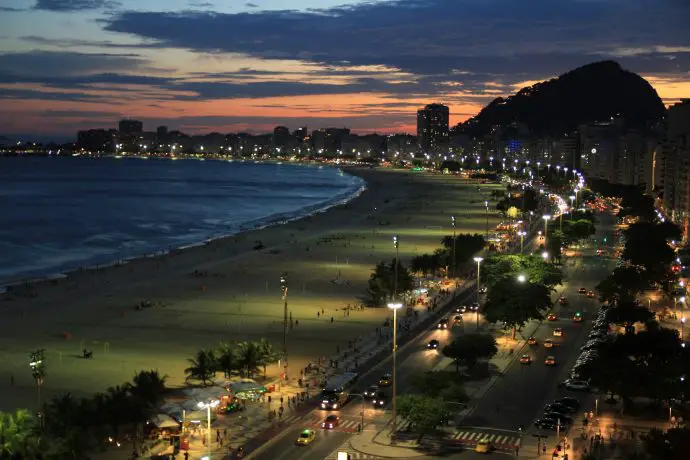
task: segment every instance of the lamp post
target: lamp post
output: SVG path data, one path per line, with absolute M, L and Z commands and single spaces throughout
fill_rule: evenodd
M 201 409 L 207 409 L 207 456 L 210 460 L 211 456 L 211 408 L 216 408 L 219 404 L 219 400 L 215 399 L 217 400 L 210 401 L 206 403 L 202 402 L 198 402 L 197 406 Z
M 517 281 L 521 283 L 525 283 L 527 278 L 526 279 L 526 275 L 522 274 L 519 274 L 517 277 Z
M 453 253 L 452 266 L 453 277 L 455 277 L 456 273 L 456 218 L 453 214 L 453 216 L 451 216 L 451 223 L 453 230 L 453 242 L 452 249 Z
M 541 254 L 544 260 L 544 261 L 548 261 L 549 257 L 549 253 L 547 251 L 543 251 L 545 252 L 541 252 L 543 253 Z
M 397 235 L 393 235 L 393 243 L 396 251 L 394 271 L 394 286 L 393 299 L 395 300 L 397 297 L 397 291 L 398 273 L 398 269 L 399 261 L 398 263 L 399 253 L 399 239 Z
M 577 197 L 574 195 L 570 195 L 572 196 L 569 196 L 571 203 L 571 207 L 570 218 L 571 222 L 573 220 L 573 216 L 575 209 L 575 201 Z
M 486 220 L 485 227 L 485 240 L 488 241 L 489 227 L 488 219 L 489 217 L 489 205 L 488 201 L 485 201 L 485 216 Z
M 288 289 L 287 272 L 284 272 L 280 279 L 281 285 L 281 290 L 282 294 L 281 297 L 284 302 L 284 321 L 283 348 L 284 370 L 284 378 L 287 382 L 288 378 L 288 349 L 287 345 L 288 323 Z
M 38 405 L 40 428 L 43 429 L 44 424 L 43 417 L 42 387 L 46 373 L 45 370 L 45 349 L 38 349 L 30 354 L 30 358 L 29 365 L 31 369 L 33 378 L 35 379 L 37 386 Z
M 473 258 L 475 259 L 474 260 L 477 264 L 477 271 L 476 294 L 476 300 L 477 304 L 479 304 L 479 300 L 480 282 L 481 281 L 480 276 L 480 265 L 483 258 L 478 256 Z M 476 330 L 478 330 L 479 318 L 479 308 L 477 308 L 476 311 Z
M 684 327 L 686 320 L 687 319 L 683 316 L 680 321 L 681 321 L 681 335 L 680 333 L 681 342 L 685 341 L 684 340 Z
M 394 446 L 396 442 L 397 424 L 397 411 L 396 392 L 397 390 L 396 373 L 397 332 L 397 310 L 402 307 L 402 303 L 389 303 L 387 307 L 393 310 L 393 338 L 392 361 L 393 361 L 392 368 L 392 420 L 391 443 Z
M 541 217 L 544 219 L 544 245 L 546 248 L 547 240 L 547 231 L 548 221 L 551 217 L 551 215 L 545 215 Z
M 519 231 L 518 234 L 520 237 L 520 250 L 521 254 L 523 252 L 524 244 L 524 237 L 526 234 L 527 233 L 523 231 Z

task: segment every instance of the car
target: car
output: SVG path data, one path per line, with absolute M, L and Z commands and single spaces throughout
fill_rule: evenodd
M 568 301 L 566 297 L 562 296 L 560 298 L 559 296 L 558 303 L 561 305 L 567 305 L 568 303 Z
M 492 449 L 492 445 L 488 438 L 486 437 L 478 441 L 475 447 L 475 452 L 480 453 L 490 453 Z
M 580 287 L 578 290 L 578 293 L 583 294 L 587 294 L 588 290 L 584 287 Z
M 458 315 L 455 315 L 453 319 L 453 324 L 460 324 L 464 321 L 463 320 L 462 316 Z
M 448 329 L 448 319 L 446 318 L 444 318 L 440 320 L 437 327 L 442 330 Z
M 558 412 L 546 412 L 543 416 L 543 418 L 548 419 L 552 419 L 558 423 L 562 426 L 567 425 L 571 425 L 574 419 L 569 415 Z
M 332 429 L 338 426 L 339 422 L 339 417 L 336 415 L 328 415 L 324 420 L 321 425 L 323 429 Z
M 379 386 L 377 385 L 370 385 L 363 393 L 364 397 L 369 398 L 373 398 L 379 390 Z
M 545 358 L 545 365 L 551 366 L 555 366 L 557 363 L 555 356 L 550 355 Z
M 547 348 L 553 348 L 554 346 L 554 344 L 552 340 L 550 339 L 546 339 L 544 342 L 544 347 Z
M 520 358 L 520 363 L 523 364 L 531 364 L 532 360 L 529 354 L 523 354 Z
M 538 428 L 546 430 L 550 430 L 555 431 L 557 428 L 557 423 L 556 423 L 551 419 L 546 419 L 542 418 L 535 421 L 534 425 Z
M 384 387 L 390 386 L 392 382 L 392 375 L 387 373 L 388 374 L 385 374 L 379 379 L 378 384 L 379 386 Z
M 590 387 L 588 382 L 586 381 L 568 379 L 564 382 L 564 386 L 567 390 L 576 391 L 589 391 Z
M 587 295 L 588 298 L 595 298 L 595 294 L 592 290 L 588 291 L 586 295 Z
M 381 408 L 385 406 L 387 402 L 387 397 L 385 393 L 381 392 L 380 392 L 372 399 L 372 403 L 375 408 Z
M 486 286 L 482 286 L 479 290 L 479 293 L 483 293 L 481 294 L 487 293 L 488 289 Z
M 435 339 L 433 339 L 428 342 L 427 347 L 429 349 L 437 349 L 439 346 L 439 341 Z
M 315 439 L 316 438 L 316 434 L 314 430 L 306 429 L 301 432 L 296 441 L 296 444 L 302 446 L 311 444 Z
M 470 306 L 471 311 L 475 311 L 473 312 L 479 311 L 480 306 L 479 303 L 475 302 Z
M 564 404 L 553 402 L 545 405 L 544 409 L 545 413 L 553 412 L 560 413 L 567 415 L 575 412 L 575 409 L 570 406 Z
M 564 336 L 563 335 L 563 331 L 562 328 L 555 328 L 553 331 L 553 336 L 560 337 Z
M 573 316 L 572 321 L 575 322 L 581 322 L 583 321 L 583 317 L 581 312 L 576 312 Z
M 527 344 L 531 346 L 536 346 L 538 344 L 537 339 L 533 337 L 529 337 L 527 341 Z
M 571 408 L 573 412 L 578 410 L 581 406 L 578 400 L 574 398 L 570 397 L 562 397 L 553 401 L 554 404 L 557 404 L 567 406 Z
M 547 320 L 550 321 L 556 321 L 558 318 L 556 314 L 554 313 L 549 313 L 547 316 Z
M 464 306 L 459 306 L 455 308 L 455 312 L 458 313 L 463 313 L 467 312 L 468 308 L 466 305 L 462 305 Z

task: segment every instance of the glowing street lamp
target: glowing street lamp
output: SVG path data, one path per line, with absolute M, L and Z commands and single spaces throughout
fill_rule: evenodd
M 549 253 L 547 251 L 543 251 L 545 252 L 541 252 L 543 253 L 541 254 L 544 260 L 547 261 L 549 257 Z
M 527 282 L 526 281 L 526 276 L 523 274 L 519 274 L 517 277 L 517 281 L 521 283 Z
M 216 408 L 219 404 L 219 400 L 215 399 L 217 400 L 210 401 L 206 403 L 202 402 L 198 402 L 197 406 L 201 409 L 207 409 L 207 455 L 210 460 L 211 456 L 211 408 Z
M 477 264 L 477 271 L 476 294 L 476 300 L 477 304 L 479 304 L 480 282 L 481 284 L 480 271 L 480 265 L 483 259 L 483 258 L 478 256 L 473 258 L 473 259 Z M 476 312 L 476 330 L 478 330 L 479 318 L 479 310 L 477 307 Z
M 451 223 L 453 230 L 453 255 L 452 262 L 453 276 L 455 276 L 456 270 L 456 218 L 453 214 L 453 216 L 451 216 Z
M 285 272 L 280 276 L 281 290 L 281 298 L 284 304 L 284 320 L 283 349 L 284 371 L 284 378 L 287 382 L 288 378 L 288 349 L 287 345 L 288 325 L 288 287 L 287 272 Z
M 544 244 L 546 247 L 547 239 L 547 232 L 548 220 L 552 219 L 551 218 L 551 215 L 545 215 L 541 217 L 544 219 Z
M 397 332 L 397 311 L 404 306 L 400 303 L 390 303 L 386 306 L 393 310 L 393 338 L 392 361 L 393 361 L 392 368 L 392 418 L 391 443 L 393 446 L 396 442 L 397 424 L 397 414 L 396 391 L 397 391 L 396 372 Z
M 398 276 L 399 254 L 399 239 L 397 235 L 393 235 L 393 242 L 395 249 L 396 255 L 395 259 L 394 276 L 394 288 L 393 299 L 397 298 L 397 286 Z

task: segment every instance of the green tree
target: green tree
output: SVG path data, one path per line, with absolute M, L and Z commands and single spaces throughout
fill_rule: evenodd
M 483 282 L 491 290 L 493 285 L 502 280 L 508 278 L 514 279 L 519 275 L 524 274 L 530 283 L 543 285 L 549 288 L 551 288 L 562 283 L 563 278 L 562 271 L 557 267 L 544 261 L 541 255 L 525 255 L 519 254 L 509 255 L 498 255 L 487 258 L 482 265 L 481 274 Z
M 266 378 L 267 366 L 278 362 L 281 357 L 281 354 L 268 339 L 263 338 L 255 345 L 257 345 L 259 356 L 259 364 L 263 369 L 263 377 Z
M 455 237 L 455 265 L 453 262 L 453 235 L 446 235 L 441 241 L 442 246 L 446 251 L 450 259 L 450 265 L 457 267 L 469 261 L 473 256 L 484 248 L 486 242 L 483 236 L 478 234 L 457 234 Z
M 384 262 L 377 264 L 368 282 L 368 291 L 369 297 L 368 301 L 374 306 L 380 306 L 392 298 L 396 289 L 398 295 L 403 293 L 412 289 L 414 285 L 414 280 L 412 276 L 402 263 L 394 259 L 389 265 Z M 397 286 L 395 282 L 395 268 L 397 262 Z
M 262 358 L 261 351 L 256 342 L 243 341 L 238 343 L 237 350 L 237 355 L 240 368 L 244 371 L 244 375 L 249 378 L 252 378 L 257 371 L 262 362 Z
M 8 412 L 0 412 L 0 458 L 15 459 L 21 459 L 38 458 L 42 452 L 39 433 L 36 421 L 30 413 L 24 409 L 20 409 L 12 413 Z
M 417 273 L 421 273 L 425 277 L 429 274 L 435 274 L 441 267 L 438 257 L 434 254 L 435 255 L 426 254 L 413 257 L 410 264 L 410 268 L 412 272 Z
M 637 323 L 645 324 L 654 320 L 655 316 L 649 309 L 634 302 L 627 301 L 617 303 L 615 307 L 607 311 L 607 320 L 612 323 L 622 326 L 631 326 Z
M 643 440 L 645 452 L 653 459 L 676 460 L 684 460 L 690 457 L 690 429 L 686 428 L 672 428 L 665 432 L 654 428 L 643 436 Z
M 496 342 L 494 337 L 488 334 L 474 333 L 468 333 L 460 336 L 454 339 L 450 344 L 445 346 L 442 350 L 443 355 L 452 359 L 456 366 L 456 372 L 459 372 L 460 365 L 465 365 L 470 372 L 480 360 L 493 357 L 498 351 Z
M 190 366 L 184 370 L 187 381 L 192 380 L 196 380 L 201 382 L 203 386 L 208 386 L 211 382 L 215 374 L 217 363 L 215 355 L 212 350 L 199 350 L 194 357 L 187 360 Z
M 633 302 L 639 294 L 651 288 L 647 275 L 641 268 L 634 266 L 623 266 L 617 268 L 606 278 L 599 283 L 596 288 L 602 301 L 609 302 L 612 306 L 619 302 Z
M 559 230 L 552 231 L 547 240 L 547 245 L 546 250 L 550 259 L 556 261 L 560 261 L 562 256 L 562 248 L 565 241 L 563 233 Z
M 222 371 L 226 379 L 236 373 L 241 367 L 237 354 L 237 343 L 227 343 L 221 342 L 218 346 L 216 353 L 217 370 Z
M 521 282 L 515 277 L 502 279 L 491 287 L 488 292 L 488 298 L 483 310 L 486 321 L 493 323 L 503 322 L 507 328 L 512 328 L 512 336 L 515 340 L 517 329 L 523 327 L 530 319 L 543 320 L 545 312 L 552 307 L 552 303 L 549 289 L 545 286 L 527 281 Z
M 101 412 L 100 417 L 95 417 L 93 406 L 90 400 L 84 398 L 78 399 L 73 397 L 69 392 L 50 400 L 46 406 L 46 419 L 45 434 L 51 439 L 50 446 L 54 454 L 60 458 L 59 454 L 68 454 L 73 458 L 84 458 L 87 451 L 93 448 L 93 440 L 96 439 L 94 425 L 98 424 L 104 416 Z
M 450 412 L 441 398 L 433 398 L 429 396 L 410 394 L 398 396 L 396 400 L 399 415 L 410 423 L 410 426 L 419 434 L 418 443 L 422 440 L 424 436 L 433 432 L 440 426 L 444 424 L 449 417 Z
M 435 398 L 439 397 L 446 401 L 451 401 L 457 403 L 464 403 L 469 400 L 461 381 L 457 375 L 451 372 L 443 371 L 428 371 L 413 376 L 410 385 L 416 393 Z

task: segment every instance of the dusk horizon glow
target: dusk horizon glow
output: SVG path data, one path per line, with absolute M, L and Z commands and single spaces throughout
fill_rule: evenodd
M 489 101 L 592 62 L 611 59 L 648 80 L 667 105 L 690 96 L 690 31 L 682 22 L 690 15 L 690 6 L 674 0 L 659 4 L 643 0 L 569 0 L 557 3 L 536 0 L 527 8 L 505 0 L 474 2 L 467 0 L 401 0 L 383 1 L 295 0 L 287 11 L 279 0 L 258 0 L 234 4 L 181 0 L 136 2 L 132 0 L 38 0 L 31 8 L 19 0 L 0 0 L 3 35 L 0 39 L 0 115 L 5 120 L 0 136 L 73 139 L 79 129 L 116 128 L 119 118 L 141 119 L 147 132 L 161 124 L 190 134 L 237 132 L 268 133 L 277 125 L 308 128 L 347 127 L 358 133 L 415 133 L 416 109 L 435 101 L 449 106 L 451 126 L 477 114 Z

